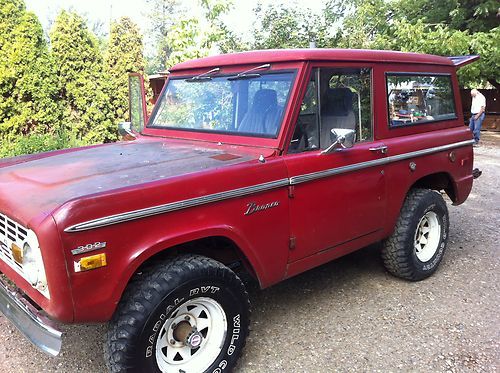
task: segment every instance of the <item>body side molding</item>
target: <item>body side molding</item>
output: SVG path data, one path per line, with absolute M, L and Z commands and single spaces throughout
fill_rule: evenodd
M 156 215 L 162 214 L 224 200 L 234 198 L 240 197 L 287 186 L 291 186 L 343 173 L 351 172 L 367 168 L 391 163 L 403 160 L 448 150 L 473 144 L 473 139 L 460 142 L 401 154 L 385 157 L 383 158 L 325 170 L 273 181 L 255 185 L 207 195 L 184 200 L 127 212 L 83 222 L 67 227 L 64 231 L 70 233 L 89 230 Z

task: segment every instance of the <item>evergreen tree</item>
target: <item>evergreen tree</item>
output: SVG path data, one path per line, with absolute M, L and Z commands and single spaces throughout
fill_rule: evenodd
M 57 75 L 60 86 L 60 94 L 65 107 L 65 115 L 66 123 L 72 134 L 88 143 L 104 142 L 111 141 L 117 138 L 113 117 L 113 112 L 109 99 L 110 90 L 109 79 L 104 69 L 104 64 L 97 40 L 93 34 L 88 28 L 85 20 L 77 14 L 72 12 L 62 11 L 56 19 L 50 34 L 53 58 L 55 62 Z
M 106 65 L 110 82 L 110 102 L 113 109 L 115 121 L 120 122 L 128 120 L 128 109 L 129 105 L 128 98 L 128 72 L 135 72 L 144 73 L 145 65 L 143 57 L 143 45 L 142 36 L 137 25 L 129 17 L 123 17 L 118 21 L 113 23 L 111 27 L 110 38 L 106 55 Z
M 57 81 L 54 71 L 54 65 L 49 53 L 40 22 L 34 14 L 26 11 L 23 0 L 0 0 L 0 156 L 11 153 L 15 146 L 14 139 L 20 135 L 35 134 L 52 134 L 58 132 L 62 112 L 60 106 L 57 102 Z

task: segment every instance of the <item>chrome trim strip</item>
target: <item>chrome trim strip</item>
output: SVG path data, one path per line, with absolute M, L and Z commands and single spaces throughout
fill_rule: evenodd
M 104 217 L 71 226 L 65 229 L 65 232 L 77 232 L 102 227 L 151 216 L 170 212 L 202 205 L 228 199 L 240 197 L 282 187 L 289 185 L 289 179 L 283 179 L 274 181 L 236 189 L 203 196 L 142 209 Z
M 291 185 L 295 185 L 310 181 L 343 173 L 355 171 L 370 167 L 378 166 L 411 158 L 425 155 L 456 148 L 468 145 L 472 145 L 473 139 L 455 143 L 382 158 L 374 160 L 326 170 L 292 177 L 288 179 L 283 179 L 251 186 L 189 199 L 132 211 L 100 218 L 76 224 L 65 229 L 64 232 L 78 232 L 102 227 L 174 211 L 220 201 L 228 199 L 240 197 L 265 191 Z
M 12 289 L 0 276 L 0 312 L 4 314 L 29 341 L 46 353 L 52 356 L 57 356 L 60 351 L 62 343 L 62 333 L 56 328 L 54 323 L 43 314 L 24 298 L 19 291 Z
M 377 166 L 395 162 L 411 158 L 430 154 L 472 144 L 475 140 L 468 140 L 460 142 L 416 151 L 382 158 L 370 161 L 358 163 L 346 166 L 334 168 L 307 174 L 296 176 L 290 178 L 290 185 L 295 185 L 310 181 L 335 175 L 360 170 L 365 168 Z

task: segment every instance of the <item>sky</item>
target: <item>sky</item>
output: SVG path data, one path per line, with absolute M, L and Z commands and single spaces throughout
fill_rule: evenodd
M 110 20 L 118 19 L 122 16 L 127 16 L 137 23 L 145 36 L 146 47 L 152 47 L 147 45 L 149 41 L 146 34 L 148 27 L 146 0 L 25 0 L 28 10 L 33 11 L 39 18 L 46 32 L 61 9 L 72 9 L 81 14 L 85 15 L 90 22 L 97 23 L 102 23 L 105 32 L 108 29 Z M 227 16 L 225 20 L 229 28 L 237 32 L 241 35 L 248 35 L 251 29 L 253 17 L 247 15 L 252 14 L 252 10 L 258 1 L 240 0 L 233 0 L 234 8 Z M 321 10 L 326 0 L 297 0 L 291 2 L 295 3 L 299 8 L 309 8 L 317 12 Z M 264 5 L 278 2 L 275 0 L 259 0 Z M 183 0 L 183 4 L 193 3 L 194 6 L 198 0 Z M 288 1 L 281 1 L 285 3 Z

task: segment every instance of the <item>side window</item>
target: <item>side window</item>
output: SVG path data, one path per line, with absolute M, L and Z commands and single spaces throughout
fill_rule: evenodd
M 351 129 L 356 131 L 356 142 L 369 140 L 373 139 L 372 122 L 371 93 L 371 69 L 365 68 L 322 68 L 313 70 L 301 108 L 293 137 L 288 152 L 295 153 L 319 148 L 324 149 L 331 145 L 331 130 L 336 128 L 341 129 Z
M 322 149 L 327 148 L 331 143 L 330 134 L 332 129 L 338 128 L 345 129 L 352 129 L 356 131 L 356 142 L 372 140 L 371 80 L 371 69 L 365 68 L 342 68 L 338 69 L 321 69 L 321 128 L 320 141 Z
M 397 74 L 387 74 L 388 114 L 390 127 L 397 127 L 450 119 L 454 119 L 456 115 L 452 86 L 450 76 L 444 75 L 419 75 Z

